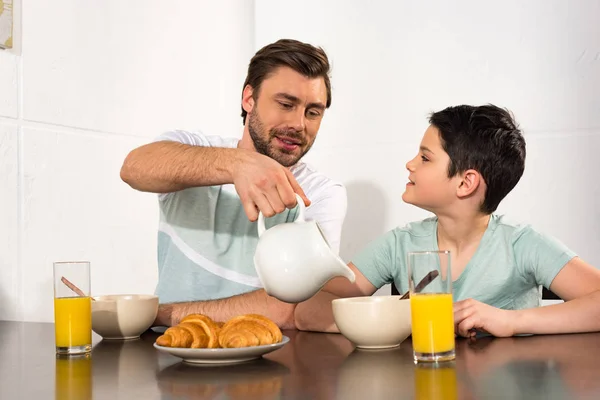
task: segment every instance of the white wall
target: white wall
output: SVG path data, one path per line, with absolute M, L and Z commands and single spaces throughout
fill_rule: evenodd
M 97 2 L 92 6 L 77 0 L 42 1 L 27 0 L 17 17 L 24 27 L 14 51 L 0 53 L 0 319 L 52 321 L 52 261 L 87 258 L 92 264 L 92 294 L 139 292 L 152 293 L 156 282 L 156 244 L 157 208 L 155 195 L 135 192 L 119 179 L 119 169 L 127 152 L 168 129 L 205 129 L 216 134 L 239 136 L 242 128 L 239 100 L 248 62 L 253 52 L 253 2 L 245 0 L 229 1 L 181 1 L 170 3 L 146 0 Z
M 371 239 L 389 229 L 427 215 L 422 211 L 402 203 L 401 197 L 407 177 L 404 165 L 416 153 L 420 139 L 427 126 L 426 113 L 451 105 L 492 103 L 512 109 L 524 130 L 529 153 L 524 177 L 498 210 L 558 237 L 594 265 L 600 266 L 600 229 L 600 210 L 597 205 L 600 189 L 597 178 L 600 161 L 596 154 L 600 144 L 600 0 L 571 1 L 554 0 L 483 2 L 474 0 L 464 1 L 326 1 L 283 2 L 275 0 L 256 0 L 256 42 L 258 47 L 286 35 L 324 47 L 332 61 L 333 104 L 326 116 L 316 144 L 307 159 L 332 176 L 345 182 L 349 192 L 349 215 L 345 226 L 341 254 L 346 260 Z
M 600 162 L 594 150 L 600 146 L 600 63 L 600 0 L 483 3 L 474 1 L 373 2 L 308 0 L 300 3 L 265 0 L 157 2 L 108 0 L 90 7 L 77 0 L 27 1 L 21 13 L 18 1 L 15 10 L 23 28 L 14 51 L 0 53 L 0 319 L 52 321 L 52 261 L 78 258 L 92 261 L 92 293 L 152 292 L 156 281 L 155 243 L 157 214 L 155 197 L 130 190 L 119 178 L 119 168 L 127 151 L 169 128 L 198 129 L 228 136 L 240 136 L 239 97 L 248 61 L 257 48 L 282 37 L 292 37 L 324 46 L 333 62 L 333 107 L 328 111 L 317 143 L 307 159 L 349 188 L 349 213 L 343 234 L 342 255 L 346 260 L 369 240 L 395 226 L 428 215 L 400 201 L 406 178 L 404 163 L 413 156 L 426 125 L 426 113 L 452 104 L 492 102 L 512 108 L 525 130 L 529 154 L 525 177 L 500 209 L 557 236 L 591 262 L 600 267 L 598 219 L 600 212 L 594 205 L 600 190 L 595 178 Z

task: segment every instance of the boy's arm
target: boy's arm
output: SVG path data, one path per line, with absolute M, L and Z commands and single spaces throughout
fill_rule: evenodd
M 600 331 L 600 271 L 576 256 L 567 263 L 554 279 L 549 289 L 563 299 L 565 303 L 536 308 L 517 311 L 515 321 L 515 333 L 532 333 L 536 334 L 565 333 Z
M 350 297 L 369 296 L 386 283 L 393 281 L 394 269 L 398 267 L 396 257 L 396 236 L 394 231 L 392 230 L 369 243 L 366 247 L 355 256 L 353 262 L 348 263 L 348 267 L 355 273 L 355 282 L 351 283 L 345 278 L 340 277 L 330 280 L 319 293 L 296 307 L 294 314 L 297 329 L 302 330 L 326 332 L 338 332 L 337 327 L 334 322 L 331 302 L 335 299 L 341 297 Z
M 503 310 L 469 299 L 454 303 L 454 315 L 458 333 L 463 336 L 473 336 L 473 329 L 483 330 L 497 336 L 510 336 L 518 334 L 555 334 L 600 331 L 600 271 L 578 257 L 574 257 L 564 266 L 551 283 L 550 290 L 565 300 L 565 303 L 522 310 Z
M 356 276 L 354 284 L 342 277 L 338 277 L 331 280 L 325 285 L 323 289 L 310 299 L 297 305 L 294 312 L 295 325 L 297 329 L 305 331 L 328 332 L 339 332 L 333 318 L 332 301 L 337 298 L 344 297 L 349 297 L 370 296 L 376 291 L 376 287 L 371 283 L 353 263 L 347 263 Z

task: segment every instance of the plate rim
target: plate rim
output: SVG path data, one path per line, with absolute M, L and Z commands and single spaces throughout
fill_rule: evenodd
M 278 347 L 282 347 L 286 344 L 290 342 L 290 338 L 288 336 L 282 335 L 282 340 L 279 342 L 266 345 L 250 346 L 235 348 L 193 348 L 160 346 L 156 342 L 153 342 L 153 346 L 158 350 L 167 352 L 173 354 L 173 351 L 182 351 L 191 352 L 190 354 L 198 355 L 199 356 L 203 354 L 217 354 L 238 353 L 241 351 L 255 351 L 266 350 Z

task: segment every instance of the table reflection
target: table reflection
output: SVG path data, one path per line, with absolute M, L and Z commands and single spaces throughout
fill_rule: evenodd
M 177 363 L 163 369 L 157 373 L 156 378 L 160 390 L 164 399 L 180 398 L 193 399 L 215 399 L 219 398 L 240 399 L 278 399 L 283 386 L 283 377 L 289 373 L 288 368 L 276 362 L 264 359 L 238 364 L 215 366 L 190 365 L 182 362 Z

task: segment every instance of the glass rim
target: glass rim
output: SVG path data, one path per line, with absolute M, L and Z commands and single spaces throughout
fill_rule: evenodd
M 446 254 L 450 255 L 451 252 L 448 250 L 430 250 L 426 251 L 415 251 L 407 252 L 407 255 L 416 255 L 435 254 Z
M 53 265 L 57 265 L 74 264 L 90 264 L 90 261 L 56 261 L 58 262 L 53 262 Z

